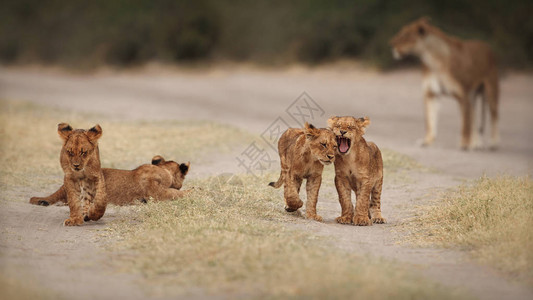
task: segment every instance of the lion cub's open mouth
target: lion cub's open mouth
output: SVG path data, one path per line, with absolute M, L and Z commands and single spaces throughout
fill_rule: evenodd
M 347 138 L 339 136 L 336 137 L 336 138 L 338 146 L 338 149 L 341 154 L 344 154 L 348 152 L 350 148 L 351 144 L 351 140 Z

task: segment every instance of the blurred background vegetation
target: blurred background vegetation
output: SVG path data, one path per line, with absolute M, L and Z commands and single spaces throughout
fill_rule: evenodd
M 119 66 L 130 66 L 152 61 L 167 63 L 182 63 L 226 60 L 233 61 L 250 61 L 261 64 L 278 65 L 295 62 L 315 64 L 341 59 L 357 59 L 385 69 L 399 65 L 392 58 L 388 40 L 405 24 L 421 16 L 430 16 L 433 23 L 448 33 L 464 38 L 475 38 L 487 41 L 498 52 L 502 66 L 514 68 L 531 68 L 533 64 L 533 1 L 529 0 L 351 0 L 253 0 L 199 0 L 193 1 L 175 0 L 4 0 L 0 6 L 0 61 L 5 64 L 44 63 L 86 68 L 107 64 Z

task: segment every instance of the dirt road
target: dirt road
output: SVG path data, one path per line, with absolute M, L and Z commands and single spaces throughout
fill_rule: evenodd
M 436 172 L 411 174 L 414 182 L 408 185 L 390 182 L 383 192 L 383 211 L 390 223 L 386 225 L 362 229 L 333 224 L 339 210 L 337 201 L 319 201 L 318 209 L 326 223 L 319 223 L 296 219 L 295 228 L 335 238 L 335 247 L 410 263 L 431 278 L 455 289 L 462 289 L 482 299 L 533 299 L 533 288 L 513 283 L 490 268 L 478 265 L 463 253 L 454 250 L 410 248 L 396 243 L 398 232 L 393 228 L 404 219 L 413 215 L 415 204 L 424 203 L 428 195 L 482 175 L 510 174 L 517 175 L 531 174 L 533 167 L 533 119 L 529 116 L 533 110 L 533 75 L 511 74 L 502 79 L 501 114 L 501 147 L 497 152 L 482 151 L 466 152 L 458 150 L 460 120 L 455 100 L 443 99 L 439 123 L 439 135 L 433 148 L 419 148 L 415 142 L 424 135 L 421 78 L 418 71 L 400 71 L 384 74 L 352 67 L 337 67 L 315 69 L 296 68 L 272 71 L 244 67 L 218 68 L 207 70 L 184 71 L 153 68 L 128 73 L 100 72 L 89 75 L 69 74 L 57 71 L 28 69 L 0 69 L 0 99 L 28 101 L 71 110 L 101 113 L 119 119 L 171 119 L 212 120 L 237 126 L 261 135 L 278 117 L 291 121 L 286 111 L 302 92 L 306 92 L 324 111 L 323 115 L 317 115 L 315 125 L 324 126 L 329 115 L 370 116 L 372 123 L 367 132 L 367 140 L 375 141 L 379 145 L 407 155 Z M 5 273 L 50 288 L 65 297 L 86 299 L 120 297 L 144 299 L 142 288 L 135 284 L 135 275 L 111 274 L 112 268 L 94 268 L 95 254 L 104 247 L 96 229 L 102 229 L 121 211 L 111 210 L 104 221 L 83 228 L 83 232 L 62 227 L 53 221 L 66 215 L 66 207 L 42 215 L 43 208 L 22 203 L 6 202 L 2 201 L 0 224 L 3 229 L 0 265 Z M 226 172 L 243 172 L 234 161 L 234 154 L 210 163 L 198 163 L 196 176 Z M 326 190 L 320 194 L 334 194 L 335 190 Z M 72 267 L 81 267 L 85 271 L 81 274 Z

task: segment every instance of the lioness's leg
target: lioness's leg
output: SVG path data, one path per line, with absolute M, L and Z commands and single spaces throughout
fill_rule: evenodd
M 322 217 L 316 214 L 316 209 L 317 201 L 322 178 L 321 175 L 316 176 L 307 178 L 306 187 L 307 194 L 306 213 L 306 217 L 309 219 L 313 219 L 317 221 L 322 221 Z
M 286 204 L 285 211 L 292 212 L 297 210 L 303 206 L 303 202 L 299 197 L 299 193 L 302 182 L 302 179 L 295 175 L 288 173 L 285 179 L 284 192 L 284 196 Z
M 471 114 L 472 118 L 471 123 L 471 136 L 470 149 L 483 149 L 483 137 L 484 123 L 483 125 L 485 110 L 484 112 L 485 104 L 484 106 L 485 96 L 485 92 L 483 86 L 482 86 L 475 91 L 469 94 L 469 98 L 471 106 L 472 113 Z
M 380 202 L 382 189 L 383 179 L 382 177 L 375 185 L 372 189 L 371 194 L 370 208 L 369 213 L 369 218 L 370 216 L 372 222 L 375 223 L 381 224 L 382 223 L 386 223 L 386 219 L 381 215 Z
M 335 175 L 335 184 L 338 194 L 341 207 L 341 216 L 336 218 L 336 222 L 343 224 L 348 224 L 352 223 L 354 210 L 353 206 L 351 202 L 351 194 L 352 190 L 350 186 L 349 182 L 347 178 L 343 176 Z
M 462 133 L 461 148 L 464 150 L 469 150 L 472 146 L 471 142 L 472 142 L 471 136 L 473 127 L 472 125 L 473 117 L 473 108 L 470 101 L 466 95 L 465 97 L 461 98 L 459 102 L 461 111 L 462 119 Z
M 498 125 L 498 117 L 499 119 L 498 110 L 498 104 L 499 92 L 498 79 L 496 74 L 495 78 L 490 78 L 492 79 L 486 81 L 485 86 L 485 91 L 486 99 L 485 99 L 488 103 L 490 113 L 491 117 L 491 137 L 490 148 L 495 149 L 498 147 L 500 138 L 499 134 Z
M 369 203 L 371 190 L 371 186 L 369 182 L 362 182 L 358 184 L 358 188 L 356 192 L 356 196 L 355 215 L 353 219 L 354 225 L 363 226 L 373 225 L 369 217 Z
M 440 107 L 440 103 L 438 97 L 431 91 L 426 91 L 424 99 L 425 107 L 425 116 L 426 134 L 422 146 L 427 146 L 431 145 L 434 141 L 436 137 L 437 133 L 438 113 Z
M 54 204 L 58 202 L 62 202 L 66 203 L 67 202 L 67 198 L 64 186 L 61 186 L 58 190 L 51 195 L 46 197 L 33 197 L 30 199 L 30 203 L 35 205 L 39 205 L 46 206 Z

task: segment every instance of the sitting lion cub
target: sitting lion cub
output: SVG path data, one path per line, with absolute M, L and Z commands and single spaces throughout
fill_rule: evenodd
M 286 205 L 285 210 L 289 212 L 295 211 L 304 205 L 298 196 L 303 179 L 307 179 L 306 187 L 307 193 L 306 218 L 322 221 L 322 217 L 316 214 L 316 207 L 320 185 L 321 185 L 323 166 L 331 164 L 335 159 L 335 151 L 337 147 L 334 134 L 330 130 L 324 129 L 318 129 L 306 122 L 304 129 L 289 128 L 280 138 L 278 144 L 281 166 L 281 171 L 280 176 L 277 182 L 272 182 L 268 185 L 277 188 L 284 184 L 284 194 Z
M 339 197 L 342 212 L 341 216 L 335 220 L 339 223 L 351 223 L 362 226 L 372 225 L 372 223 L 384 223 L 387 221 L 381 216 L 380 202 L 383 179 L 383 163 L 381 153 L 378 147 L 372 142 L 367 143 L 363 137 L 366 128 L 370 123 L 368 117 L 358 119 L 349 117 L 331 117 L 328 121 L 328 126 L 335 133 L 338 149 L 335 161 L 335 184 Z M 352 188 L 355 192 L 356 196 L 355 217 L 354 210 L 351 200 L 351 194 Z
M 70 226 L 81 225 L 85 221 L 100 219 L 104 214 L 107 206 L 105 184 L 100 162 L 98 144 L 98 140 L 102 134 L 101 126 L 97 125 L 88 130 L 78 129 L 74 130 L 71 126 L 65 123 L 58 124 L 58 134 L 64 141 L 60 154 L 60 160 L 61 166 L 64 172 L 64 187 L 66 199 L 70 210 L 70 217 L 64 221 L 64 226 Z
M 117 205 L 124 205 L 133 204 L 135 200 L 145 201 L 150 198 L 158 200 L 166 200 L 181 197 L 191 190 L 180 191 L 185 177 L 189 170 L 190 163 L 183 163 L 179 164 L 173 161 L 167 161 L 161 156 L 158 155 L 152 158 L 152 164 L 148 164 L 142 165 L 132 171 L 106 168 L 102 169 L 105 181 L 107 200 L 110 203 Z M 47 197 L 32 197 L 29 202 L 33 204 L 46 206 L 59 202 L 67 202 L 65 187 L 63 184 L 55 193 Z

